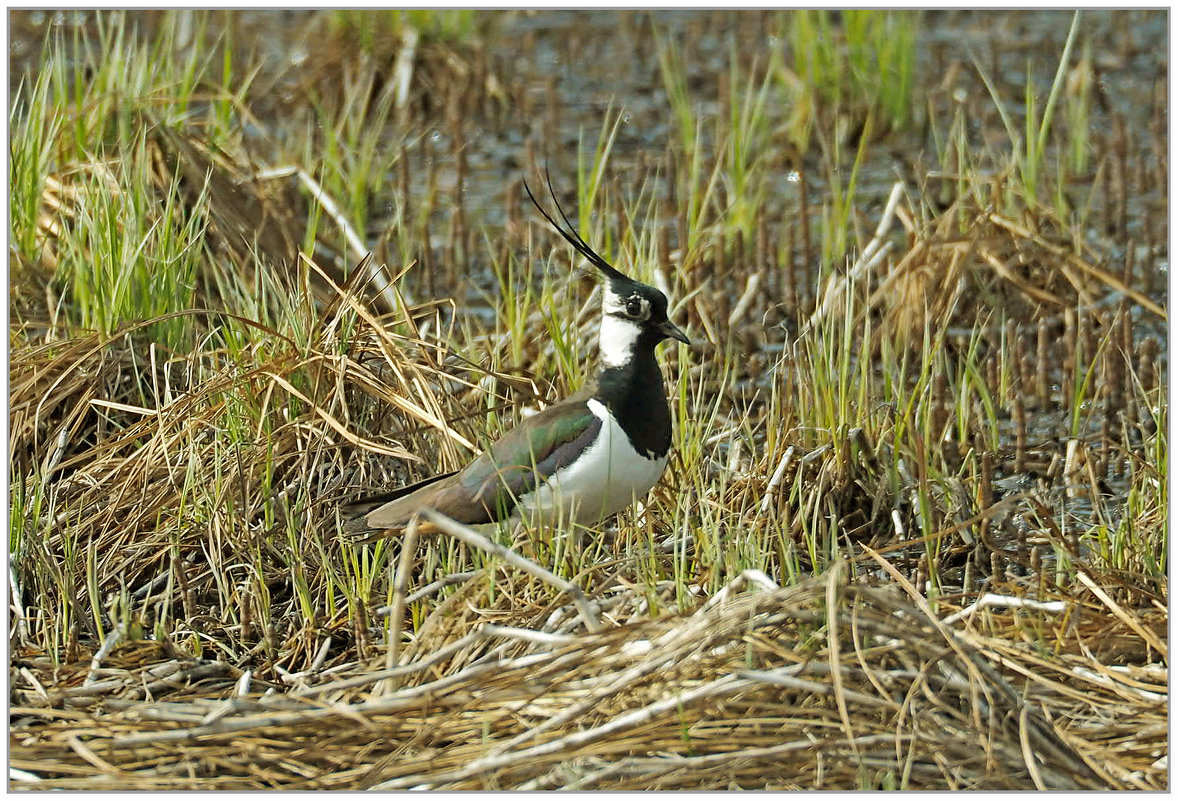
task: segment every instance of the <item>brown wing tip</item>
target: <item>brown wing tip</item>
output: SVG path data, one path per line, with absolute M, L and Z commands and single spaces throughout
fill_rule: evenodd
M 347 524 L 341 528 L 341 537 L 346 544 L 353 545 L 371 544 L 382 539 L 404 536 L 407 531 L 409 523 L 392 526 L 368 526 L 362 519 L 351 524 Z M 441 530 L 433 523 L 419 517 L 417 523 L 417 534 L 422 535 L 429 535 L 437 533 Z

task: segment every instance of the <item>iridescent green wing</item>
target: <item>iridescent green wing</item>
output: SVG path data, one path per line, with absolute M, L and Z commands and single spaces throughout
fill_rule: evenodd
M 552 406 L 520 423 L 459 473 L 452 484 L 439 492 L 434 508 L 448 515 L 447 508 L 456 512 L 473 507 L 483 512 L 488 520 L 471 522 L 491 522 L 509 516 L 518 500 L 561 469 L 569 465 L 595 440 L 602 428 L 602 421 L 592 413 L 587 404 L 590 395 L 586 392 Z

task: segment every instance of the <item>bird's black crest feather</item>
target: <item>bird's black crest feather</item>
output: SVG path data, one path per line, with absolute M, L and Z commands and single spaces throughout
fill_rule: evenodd
M 546 166 L 545 176 L 550 195 L 557 211 L 564 222 L 565 226 L 560 225 L 538 202 L 525 179 L 523 181 L 524 187 L 532 203 L 556 231 L 579 253 L 611 279 L 615 280 L 632 281 L 611 265 L 585 242 L 569 219 L 559 202 L 554 190 L 549 172 Z

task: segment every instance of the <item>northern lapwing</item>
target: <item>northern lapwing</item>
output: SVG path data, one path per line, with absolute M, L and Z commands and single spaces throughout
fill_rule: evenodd
M 538 202 L 525 182 L 525 189 L 535 207 L 572 247 L 598 269 L 604 278 L 602 313 L 599 338 L 600 368 L 595 378 L 577 393 L 525 419 L 460 471 L 430 478 L 380 498 L 370 498 L 349 507 L 356 516 L 346 528 L 352 534 L 368 533 L 367 540 L 404 529 L 419 511 L 428 508 L 471 526 L 517 518 L 556 523 L 564 520 L 591 526 L 643 498 L 664 473 L 672 440 L 671 416 L 654 350 L 667 337 L 690 345 L 687 335 L 669 320 L 667 297 L 657 289 L 627 277 L 589 247 L 561 209 L 549 181 L 549 190 L 566 230 Z M 422 519 L 420 533 L 432 530 Z

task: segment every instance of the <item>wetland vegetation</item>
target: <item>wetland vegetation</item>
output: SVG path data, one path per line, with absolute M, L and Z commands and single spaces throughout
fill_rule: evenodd
M 1080 12 L 813 11 L 10 12 L 9 453 L 10 787 L 24 789 L 1165 789 L 1168 785 L 1168 20 L 1165 10 Z M 577 389 L 593 371 L 600 298 L 592 273 L 529 206 L 521 181 L 542 186 L 545 169 L 584 239 L 622 270 L 664 290 L 694 346 L 662 346 L 676 435 L 670 468 L 645 503 L 592 532 L 501 530 L 512 559 L 444 534 L 352 546 L 339 537 L 342 504 L 460 466 L 527 412 Z

